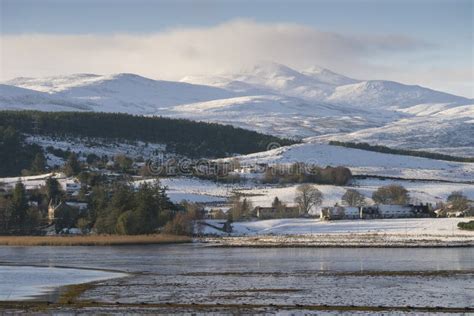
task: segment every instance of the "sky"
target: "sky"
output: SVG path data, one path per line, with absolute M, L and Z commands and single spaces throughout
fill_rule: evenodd
M 168 0 L 0 0 L 0 81 L 20 76 L 35 77 L 79 73 L 93 73 L 104 74 L 126 72 L 135 73 L 155 79 L 178 80 L 187 75 L 209 75 L 240 71 L 245 68 L 262 62 L 273 61 L 300 70 L 314 66 L 325 67 L 342 74 L 360 79 L 384 79 L 419 85 L 468 97 L 474 98 L 474 1 L 470 0 L 345 0 L 322 1 L 216 0 Z

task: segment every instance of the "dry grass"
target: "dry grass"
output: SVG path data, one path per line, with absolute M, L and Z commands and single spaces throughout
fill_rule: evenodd
M 0 245 L 13 246 L 99 246 L 122 245 L 135 245 L 158 244 L 184 243 L 191 242 L 192 238 L 184 236 L 169 235 L 163 234 L 156 234 L 152 235 L 96 235 L 74 236 L 0 236 Z

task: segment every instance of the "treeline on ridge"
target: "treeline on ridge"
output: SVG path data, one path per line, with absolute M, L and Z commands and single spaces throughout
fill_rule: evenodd
M 344 142 L 338 141 L 330 141 L 328 145 L 340 146 L 349 148 L 360 149 L 364 150 L 369 151 L 399 155 L 403 155 L 410 156 L 426 158 L 440 160 L 458 162 L 474 162 L 474 157 L 460 157 L 437 153 L 422 151 L 403 149 L 399 149 L 391 148 L 386 146 L 378 145 L 371 145 L 367 143 Z
M 19 174 L 22 170 L 31 168 L 35 170 L 35 165 L 41 164 L 40 160 L 42 156 L 42 149 L 40 146 L 33 144 L 27 144 L 24 139 L 24 136 L 19 133 L 16 129 L 10 126 L 6 127 L 0 125 L 0 176 L 14 176 Z
M 213 123 L 196 122 L 184 119 L 175 119 L 159 117 L 147 117 L 116 113 L 86 112 L 50 112 L 28 111 L 0 111 L 0 126 L 11 127 L 22 133 L 36 135 L 86 137 L 94 137 L 110 139 L 118 139 L 166 144 L 168 150 L 194 158 L 202 157 L 215 158 L 221 158 L 233 153 L 246 154 L 266 150 L 269 143 L 277 143 L 282 146 L 295 143 L 295 141 L 284 139 L 230 126 Z

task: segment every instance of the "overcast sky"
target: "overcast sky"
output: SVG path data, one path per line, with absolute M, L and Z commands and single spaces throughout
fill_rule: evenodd
M 87 72 L 103 74 L 123 72 L 135 73 L 157 79 L 178 80 L 186 75 L 207 74 L 238 71 L 243 68 L 264 61 L 278 62 L 300 70 L 316 65 L 359 79 L 384 79 L 419 85 L 474 98 L 474 84 L 473 1 L 469 0 L 325 1 L 221 1 L 67 0 L 0 0 L 1 20 L 0 81 L 22 76 L 30 77 Z

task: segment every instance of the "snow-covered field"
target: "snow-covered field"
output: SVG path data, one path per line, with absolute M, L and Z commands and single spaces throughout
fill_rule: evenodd
M 239 193 L 245 196 L 255 206 L 270 206 L 274 198 L 277 197 L 282 201 L 293 206 L 296 193 L 297 184 L 284 186 L 266 185 L 256 184 L 250 181 L 238 184 L 219 184 L 212 181 L 183 177 L 177 177 L 175 178 L 160 178 L 160 183 L 168 188 L 168 193 L 173 201 L 187 200 L 191 202 L 223 202 L 234 193 Z M 417 203 L 430 203 L 434 204 L 438 202 L 445 201 L 449 194 L 454 191 L 460 191 L 470 199 L 474 201 L 474 184 L 452 183 L 420 181 L 365 179 L 355 181 L 352 186 L 315 185 L 315 187 L 323 193 L 323 206 L 332 206 L 336 203 L 341 203 L 341 199 L 346 190 L 350 188 L 355 189 L 364 195 L 369 203 L 373 202 L 371 199 L 372 193 L 378 188 L 390 184 L 398 184 L 404 186 L 409 192 L 412 202 Z M 315 213 L 319 212 L 316 208 Z
M 464 163 L 444 161 L 417 157 L 387 154 L 329 145 L 318 143 L 314 143 L 308 142 L 279 148 L 263 152 L 238 157 L 242 164 L 266 163 L 270 164 L 281 163 L 279 164 L 298 162 L 303 162 L 320 166 L 345 166 L 350 168 L 353 174 L 395 177 L 410 179 L 430 179 L 450 181 L 474 181 L 474 163 Z
M 342 196 L 347 189 L 355 189 L 364 195 L 369 203 L 372 202 L 371 197 L 373 192 L 377 190 L 379 187 L 391 184 L 399 184 L 404 186 L 409 192 L 412 202 L 434 203 L 442 201 L 446 201 L 447 196 L 454 191 L 461 191 L 470 199 L 474 199 L 474 184 L 457 184 L 434 182 L 411 181 L 383 180 L 372 179 L 368 180 L 357 180 L 355 186 L 314 185 L 315 187 L 323 193 L 323 206 L 331 206 L 337 203 L 341 203 Z M 282 201 L 291 205 L 296 195 L 297 184 L 283 187 L 273 187 L 269 186 L 262 188 L 240 189 L 239 192 L 249 195 L 248 198 L 255 206 L 270 206 L 274 198 L 277 197 Z
M 184 201 L 200 203 L 221 202 L 226 202 L 227 198 L 231 196 L 233 190 L 241 187 L 237 185 L 229 185 L 219 184 L 212 181 L 197 179 L 198 178 L 182 177 L 170 177 L 168 178 L 160 178 L 159 180 L 160 184 L 166 187 L 168 195 L 172 201 L 177 203 Z M 137 185 L 143 182 L 154 182 L 157 180 L 151 179 L 147 180 L 140 180 L 133 182 Z
M 35 189 L 45 185 L 45 181 L 50 177 L 56 178 L 64 190 L 66 189 L 66 184 L 70 183 L 74 183 L 74 178 L 68 178 L 62 173 L 48 173 L 46 174 L 38 175 L 34 176 L 16 177 L 12 177 L 0 178 L 0 182 L 5 188 L 9 190 L 13 188 L 17 182 L 21 181 L 24 185 L 27 190 L 31 189 Z
M 457 222 L 469 220 L 469 218 L 411 218 L 407 219 L 348 220 L 332 221 L 321 221 L 317 219 L 281 219 L 246 222 L 233 222 L 233 233 L 227 234 L 210 226 L 201 224 L 203 235 L 222 236 L 218 238 L 213 237 L 205 238 L 206 241 L 223 246 L 280 247 L 428 247 L 451 246 L 474 246 L 474 232 L 457 229 Z M 212 225 L 219 225 L 223 221 L 215 220 L 207 220 Z
M 450 236 L 470 236 L 474 242 L 474 232 L 459 230 L 456 225 L 462 221 L 468 221 L 468 218 L 417 218 L 395 219 L 352 220 L 322 221 L 318 219 L 294 218 L 292 219 L 281 219 L 263 220 L 244 222 L 234 222 L 232 236 L 259 235 L 297 235 L 320 234 L 355 234 L 362 233 L 366 234 L 370 233 L 375 234 L 396 234 Z M 206 234 L 214 234 L 225 235 L 224 233 L 206 225 L 204 232 Z M 224 222 L 221 220 L 205 220 L 212 224 Z

